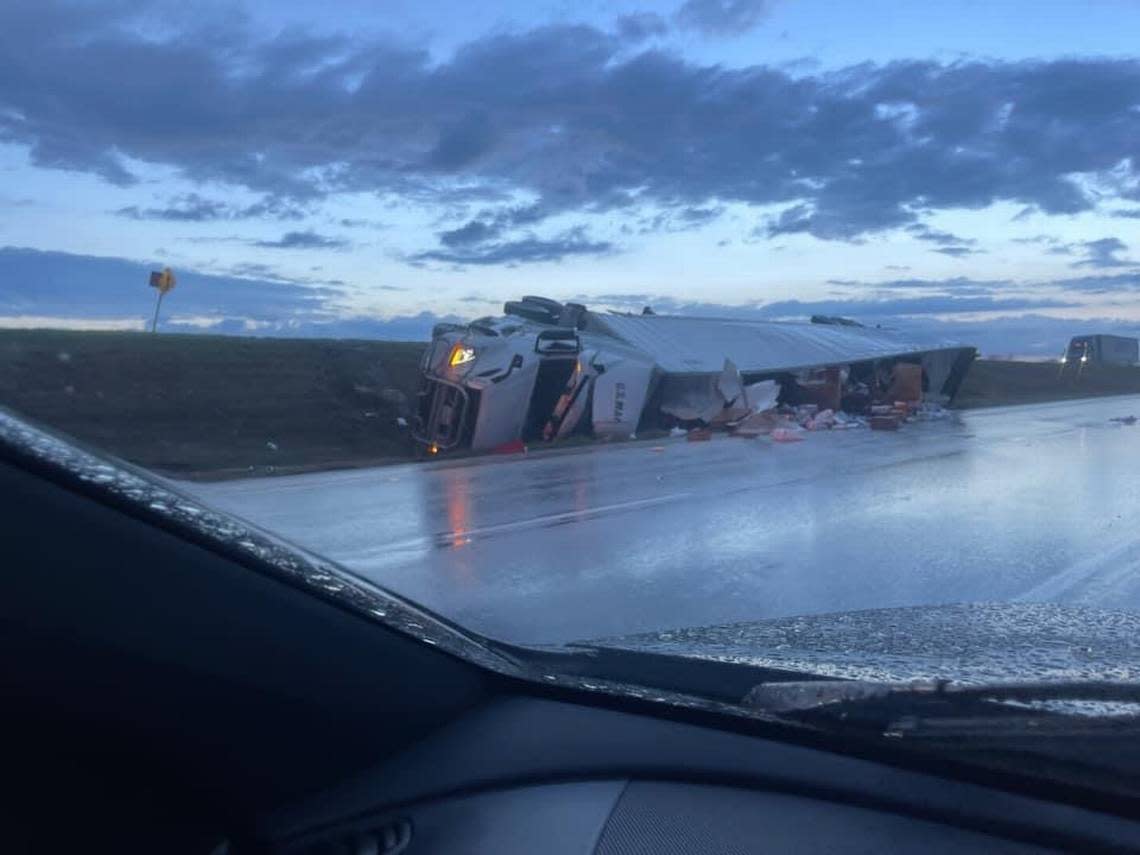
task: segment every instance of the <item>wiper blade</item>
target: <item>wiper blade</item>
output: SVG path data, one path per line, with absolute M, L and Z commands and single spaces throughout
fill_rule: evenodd
M 807 682 L 782 682 L 762 683 L 752 688 L 743 699 L 744 705 L 776 714 L 803 712 L 834 706 L 848 707 L 896 699 L 900 701 L 966 703 L 992 701 L 1037 702 L 1056 701 L 1140 704 L 1140 682 L 1108 681 L 1038 681 L 977 684 L 957 683 L 945 680 L 899 682 L 846 680 L 822 680 Z

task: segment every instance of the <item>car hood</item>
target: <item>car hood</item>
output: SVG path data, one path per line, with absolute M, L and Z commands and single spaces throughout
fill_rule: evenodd
M 1140 680 L 1140 613 L 1038 603 L 1016 604 L 973 603 L 852 611 L 656 632 L 590 641 L 590 646 L 706 659 L 841 678 L 877 680 L 948 679 L 967 682 L 1004 680 L 1077 679 Z

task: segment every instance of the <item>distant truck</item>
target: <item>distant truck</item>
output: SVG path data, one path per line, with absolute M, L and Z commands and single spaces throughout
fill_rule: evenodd
M 1140 340 L 1134 337 L 1125 337 L 1113 335 L 1086 335 L 1072 338 L 1062 359 L 1062 364 L 1093 365 L 1135 365 L 1140 363 Z

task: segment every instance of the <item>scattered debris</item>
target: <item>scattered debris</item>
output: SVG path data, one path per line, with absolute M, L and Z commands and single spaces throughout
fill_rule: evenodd
M 711 428 L 705 427 L 693 428 L 687 432 L 687 440 L 691 442 L 700 441 L 709 441 L 712 437 L 712 432 Z
M 1138 420 L 1137 416 L 1133 415 L 1111 418 L 1108 420 L 1124 425 L 1135 425 Z
M 266 442 L 266 448 L 271 451 L 275 452 L 279 450 L 279 446 L 274 442 L 270 440 Z
M 406 429 L 408 427 L 408 423 L 407 419 L 402 416 L 398 416 L 395 421 L 397 426 L 402 430 Z

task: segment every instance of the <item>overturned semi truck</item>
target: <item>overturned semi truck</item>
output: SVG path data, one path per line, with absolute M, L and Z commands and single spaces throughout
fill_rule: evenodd
M 945 404 L 952 399 L 977 352 L 972 346 L 942 341 L 933 342 L 840 319 L 816 317 L 812 324 L 592 311 L 582 305 L 529 296 L 505 304 L 503 316 L 481 318 L 465 325 L 438 324 L 422 360 L 422 376 L 413 427 L 414 437 L 434 452 L 454 449 L 491 450 L 520 442 L 561 439 L 581 432 L 601 438 L 628 438 L 647 428 L 712 422 L 747 385 L 772 379 L 787 395 L 815 372 L 841 372 L 845 383 L 873 382 L 900 362 L 921 371 L 921 399 Z

